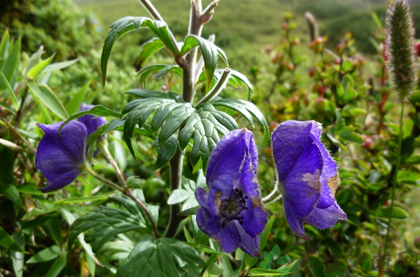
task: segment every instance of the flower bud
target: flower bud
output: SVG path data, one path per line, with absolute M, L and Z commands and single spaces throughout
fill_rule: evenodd
M 387 64 L 393 84 L 395 85 L 399 92 L 400 99 L 403 100 L 414 88 L 416 81 L 416 62 L 414 40 L 414 33 L 411 6 L 411 1 L 407 0 L 396 0 L 389 8 L 387 12 L 387 16 L 386 20 L 387 24 L 386 33 L 387 37 L 385 46 Z

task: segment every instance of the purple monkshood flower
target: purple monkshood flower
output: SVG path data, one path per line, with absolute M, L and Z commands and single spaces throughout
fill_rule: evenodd
M 287 220 L 294 233 L 303 238 L 309 239 L 304 230 L 303 223 L 308 223 L 322 229 L 330 228 L 336 225 L 339 220 L 346 220 L 347 216 L 338 205 L 335 199 L 335 193 L 339 183 L 339 179 L 337 165 L 323 145 L 320 140 L 322 127 L 320 123 L 313 121 L 296 121 L 290 120 L 282 123 L 275 129 L 272 135 L 273 153 L 274 158 L 277 169 L 279 182 L 283 195 L 285 212 Z
M 38 146 L 35 161 L 35 165 L 43 174 L 47 179 L 49 184 L 45 187 L 39 190 L 43 192 L 49 192 L 58 190 L 68 185 L 76 179 L 81 174 L 84 169 L 85 165 L 87 151 L 87 147 L 86 143 L 89 136 L 101 126 L 106 124 L 106 119 L 102 117 L 97 118 L 91 115 L 86 115 L 79 118 L 78 121 L 71 121 L 62 128 L 61 135 L 58 134 L 59 129 L 63 122 L 60 122 L 48 125 L 42 124 L 37 124 L 45 133 Z M 93 107 L 82 104 L 81 111 L 88 110 Z
M 202 231 L 220 243 L 223 252 L 231 252 L 239 247 L 251 256 L 259 256 L 259 235 L 263 230 L 267 222 L 268 213 L 263 210 L 260 193 L 256 178 L 258 160 L 257 155 L 257 149 L 251 132 L 246 129 L 232 131 L 220 140 L 213 152 L 208 165 L 206 177 L 208 192 L 199 186 L 195 193 L 197 200 L 201 206 L 197 212 L 197 224 Z

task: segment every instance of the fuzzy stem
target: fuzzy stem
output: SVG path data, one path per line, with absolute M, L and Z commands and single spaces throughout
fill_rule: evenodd
M 124 189 L 118 185 L 111 181 L 101 176 L 94 171 L 91 167 L 87 166 L 86 167 L 86 171 L 90 173 L 93 177 L 103 182 L 108 186 L 121 192 L 124 192 Z
M 101 147 L 104 152 L 106 158 L 116 171 L 117 176 L 121 185 L 124 187 L 126 186 L 125 178 L 123 173 L 120 169 L 117 163 L 109 151 L 108 146 L 108 144 L 106 140 L 103 140 L 103 142 L 101 142 Z
M 153 219 L 146 206 L 137 198 L 132 194 L 130 190 L 129 191 L 128 189 L 124 191 L 124 194 L 129 197 L 138 204 L 139 207 L 141 208 L 148 218 L 152 226 L 153 231 L 155 238 L 157 238 L 159 237 L 156 225 Z
M 397 154 L 396 160 L 393 178 L 391 194 L 391 203 L 389 211 L 387 230 L 384 245 L 383 255 L 382 259 L 386 257 L 387 250 L 387 246 L 389 241 L 390 232 L 392 219 L 392 211 L 394 206 L 395 196 L 395 190 L 397 183 L 397 175 L 401 162 L 401 156 L 400 158 L 402 145 L 403 129 L 404 105 L 404 99 L 401 103 L 400 119 L 399 124 L 399 129 L 398 142 L 397 151 L 396 156 Z
M 206 94 L 197 104 L 197 106 L 202 103 L 204 103 L 208 102 L 217 96 L 222 90 L 225 86 L 229 78 L 230 72 L 230 70 L 229 69 L 225 69 L 222 75 L 211 91 Z
M 277 197 L 270 201 L 266 203 L 263 204 L 265 205 L 269 205 L 281 199 L 283 196 L 282 194 L 279 194 Z
M 262 202 L 264 203 L 268 201 L 275 195 L 277 191 L 279 191 L 278 185 L 278 181 L 277 181 L 274 186 L 273 192 L 272 190 L 267 196 L 266 196 L 262 198 Z

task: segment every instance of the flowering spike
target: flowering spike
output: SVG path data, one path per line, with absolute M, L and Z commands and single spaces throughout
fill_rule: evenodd
M 416 71 L 416 56 L 414 42 L 413 18 L 411 8 L 411 1 L 407 0 L 396 0 L 389 8 L 387 12 L 386 25 L 386 33 L 387 37 L 386 42 L 386 54 L 387 65 L 393 82 L 400 94 L 400 99 L 403 100 L 414 88 L 416 81 L 417 72 Z

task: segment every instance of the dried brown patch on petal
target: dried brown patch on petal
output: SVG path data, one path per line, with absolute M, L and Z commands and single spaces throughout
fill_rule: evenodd
M 310 196 L 317 191 L 320 191 L 321 187 L 320 177 L 321 173 L 322 172 L 318 169 L 317 168 L 313 174 L 309 173 L 309 172 L 302 175 L 302 181 L 307 183 L 309 187 L 307 190 L 308 196 Z
M 336 171 L 336 175 L 330 179 L 331 180 L 327 182 L 327 184 L 331 191 L 331 196 L 334 197 L 335 197 L 335 194 L 340 181 L 339 177 L 337 172 Z
M 217 191 L 214 199 L 214 205 L 218 214 L 220 214 L 221 210 L 221 205 L 222 201 L 221 199 L 222 193 L 221 191 Z

